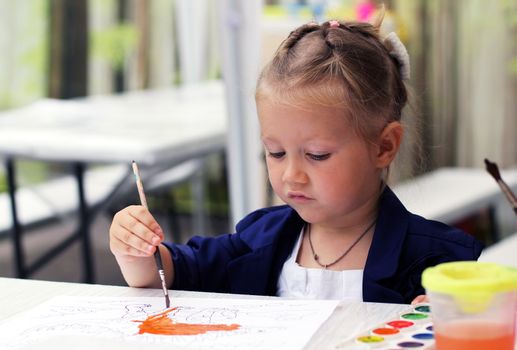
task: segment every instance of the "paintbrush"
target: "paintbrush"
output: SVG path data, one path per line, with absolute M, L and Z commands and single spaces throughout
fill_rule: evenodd
M 489 161 L 488 159 L 483 159 L 486 165 L 486 169 L 492 176 L 496 181 L 509 202 L 512 206 L 515 213 L 517 214 L 517 198 L 509 186 L 505 183 L 501 177 L 497 164 Z
M 165 299 L 166 308 L 170 308 L 170 301 L 167 287 L 165 279 L 165 275 L 159 247 L 156 247 L 156 252 L 155 250 L 154 256 L 158 271 L 161 282 L 164 295 Z M 133 170 L 136 180 L 137 187 L 141 203 L 141 205 L 148 209 L 146 198 L 138 167 L 135 161 L 132 161 L 132 166 Z

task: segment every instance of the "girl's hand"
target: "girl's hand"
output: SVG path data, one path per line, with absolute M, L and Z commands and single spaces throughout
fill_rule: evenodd
M 164 238 L 163 231 L 157 222 L 145 206 L 133 205 L 125 208 L 115 214 L 109 231 L 110 243 L 110 249 L 120 263 L 120 259 L 129 262 L 141 258 L 152 256 L 155 251 Z
M 427 295 L 418 295 L 411 303 L 411 305 L 414 305 L 420 303 L 425 303 L 429 302 Z

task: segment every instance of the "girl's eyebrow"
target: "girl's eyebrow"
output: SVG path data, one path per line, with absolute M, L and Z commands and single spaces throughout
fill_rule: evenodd
M 261 136 L 262 141 L 265 142 L 269 142 L 276 143 L 278 142 L 274 139 L 270 137 L 265 137 Z
M 330 148 L 334 148 L 336 145 L 336 141 L 326 140 L 310 140 L 312 141 L 308 141 L 307 144 L 309 147 L 313 147 Z

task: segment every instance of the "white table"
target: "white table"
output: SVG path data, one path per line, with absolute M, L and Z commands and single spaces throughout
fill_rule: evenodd
M 28 267 L 24 262 L 21 238 L 22 229 L 18 218 L 16 204 L 15 159 L 24 159 L 57 162 L 72 165 L 77 182 L 80 219 L 78 233 L 69 238 L 70 243 L 79 238 L 82 242 L 86 281 L 93 282 L 88 234 L 90 214 L 87 204 L 83 176 L 88 165 L 94 163 L 126 163 L 129 172 L 131 159 L 139 163 L 144 181 L 153 175 L 189 159 L 223 151 L 226 143 L 226 111 L 223 85 L 218 81 L 172 89 L 131 92 L 119 95 L 99 96 L 70 100 L 42 100 L 24 107 L 0 113 L 0 157 L 5 157 L 11 205 L 16 268 L 18 277 L 26 277 L 38 266 Z M 64 241 L 62 247 L 40 261 L 45 261 L 69 245 Z M 128 187 L 131 176 L 124 181 Z M 121 183 L 114 188 L 122 187 Z
M 218 80 L 201 84 L 172 89 L 135 91 L 118 95 L 98 96 L 69 100 L 43 99 L 27 106 L 0 113 L 0 156 L 30 158 L 39 160 L 73 162 L 98 163 L 129 162 L 134 159 L 142 166 L 160 165 L 164 163 L 174 163 L 224 146 L 226 131 L 226 111 L 223 86 Z
M 161 289 L 140 289 L 125 287 L 72 283 L 54 282 L 5 278 L 0 278 L 0 324 L 19 313 L 32 308 L 40 303 L 58 295 L 81 296 L 109 296 L 113 297 L 122 296 L 159 297 L 163 296 Z M 384 321 L 391 319 L 400 312 L 407 309 L 408 305 L 369 303 L 358 303 L 342 302 L 331 316 L 311 339 L 305 349 L 352 349 L 356 347 L 347 345 L 358 334 Z M 171 297 L 210 298 L 251 298 L 262 299 L 267 297 L 179 291 L 171 291 Z M 90 344 L 76 344 L 75 349 L 87 349 Z M 110 347 L 110 349 L 116 350 L 118 347 Z M 52 350 L 60 350 L 59 346 Z M 68 349 L 64 344 L 63 349 Z
M 498 185 L 491 175 L 485 169 L 467 168 L 454 168 L 440 168 L 411 180 L 398 184 L 392 188 L 408 210 L 425 218 L 453 224 L 485 208 L 493 208 L 501 201 L 507 201 Z M 517 193 L 517 169 L 501 170 L 501 178 Z M 492 224 L 495 224 L 495 218 L 492 218 Z M 495 236 L 499 234 L 494 231 Z M 510 211 L 510 204 L 507 205 Z
M 480 261 L 492 262 L 508 266 L 512 266 L 517 268 L 517 232 L 486 248 L 481 254 L 479 258 Z

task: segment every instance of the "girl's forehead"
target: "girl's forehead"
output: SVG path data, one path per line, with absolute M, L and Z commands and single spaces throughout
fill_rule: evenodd
M 257 108 L 259 120 L 262 122 L 280 122 L 284 119 L 288 119 L 292 121 L 297 119 L 306 123 L 315 123 L 319 124 L 324 123 L 334 123 L 346 125 L 350 125 L 350 119 L 347 113 L 343 108 L 337 107 L 306 103 L 283 103 L 263 101 L 264 102 L 257 102 Z
M 278 135 L 298 135 L 303 138 L 339 138 L 353 131 L 349 120 L 340 109 L 317 106 L 304 106 L 304 107 L 285 105 L 264 105 L 259 107 L 259 122 L 261 129 L 261 133 L 263 137 L 273 136 L 278 138 Z

